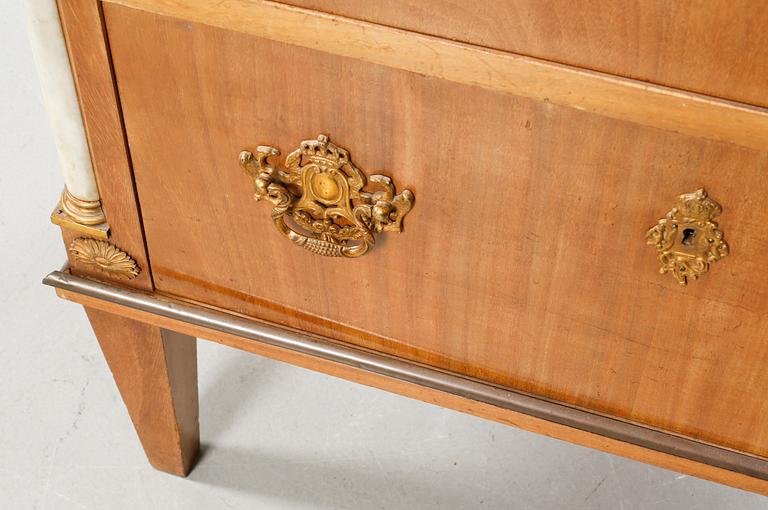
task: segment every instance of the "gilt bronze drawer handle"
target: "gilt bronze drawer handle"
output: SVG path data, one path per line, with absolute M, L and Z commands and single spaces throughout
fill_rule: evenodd
M 678 196 L 678 205 L 645 234 L 647 242 L 659 251 L 660 273 L 671 272 L 681 285 L 686 285 L 689 278 L 696 279 L 709 270 L 710 264 L 728 255 L 729 249 L 717 224 L 713 221 L 722 211 L 721 206 L 709 197 L 704 189 Z
M 267 158 L 280 155 L 279 149 L 267 146 L 258 146 L 256 154 L 243 150 L 239 156 L 240 165 L 253 180 L 256 200 L 267 199 L 273 203 L 272 219 L 277 229 L 294 243 L 315 254 L 334 257 L 358 257 L 366 253 L 374 243 L 374 232 L 401 232 L 403 218 L 413 207 L 414 195 L 408 188 L 398 195 L 390 178 L 382 175 L 372 175 L 368 177 L 353 165 L 347 151 L 331 143 L 326 135 L 319 135 L 317 140 L 302 141 L 299 147 L 287 156 L 284 170 L 274 167 Z M 286 222 L 288 216 L 292 223 L 306 233 L 296 230 Z M 369 180 L 372 191 L 362 191 Z

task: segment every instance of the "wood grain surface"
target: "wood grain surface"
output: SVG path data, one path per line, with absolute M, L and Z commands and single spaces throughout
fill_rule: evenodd
M 153 289 L 133 180 L 132 170 L 123 128 L 120 108 L 114 84 L 109 53 L 101 15 L 100 1 L 94 0 L 58 0 L 61 21 L 68 49 L 95 174 L 103 209 L 110 227 L 110 242 L 118 246 L 136 260 L 142 270 L 142 274 L 128 282 L 129 286 L 147 290 Z M 73 271 L 87 275 L 81 264 L 71 260 Z M 72 235 L 65 235 L 65 241 L 71 240 Z
M 310 356 L 161 316 L 60 289 L 56 289 L 57 295 L 63 299 L 82 304 L 92 311 L 100 310 L 105 313 L 118 315 L 134 321 L 139 321 L 160 328 L 172 329 L 187 335 L 203 338 L 259 355 L 419 400 L 432 404 L 488 419 L 540 434 L 637 460 L 643 462 L 751 491 L 768 495 L 768 482 L 745 475 L 615 440 L 591 433 L 476 401 L 358 369 L 353 367 Z
M 197 456 L 199 444 L 196 338 L 93 308 L 85 308 L 89 319 L 149 461 L 157 469 L 185 477 L 190 471 Z
M 158 14 L 173 16 L 179 19 L 237 31 L 272 40 L 460 83 L 513 94 L 676 132 L 736 143 L 758 149 L 768 147 L 768 110 L 657 86 L 642 82 L 461 43 L 262 0 L 231 0 L 224 4 L 202 0 L 175 1 L 171 0 L 109 0 L 116 3 Z
M 763 206 L 768 192 L 767 152 L 672 133 L 558 106 L 260 39 L 252 36 L 105 4 L 105 14 L 156 285 L 159 290 L 331 337 L 756 455 L 768 456 L 768 371 L 768 272 L 768 209 Z M 410 187 L 417 197 L 402 234 L 382 237 L 371 253 L 358 260 L 327 259 L 302 251 L 276 232 L 269 218 L 270 206 L 252 201 L 252 184 L 236 163 L 239 151 L 267 143 L 288 152 L 321 132 L 348 150 L 359 169 L 392 176 L 398 187 Z M 719 221 L 733 252 L 701 280 L 681 288 L 670 275 L 659 275 L 655 250 L 645 245 L 644 232 L 675 205 L 677 195 L 704 186 L 725 209 Z
M 518 0 L 512 1 L 482 0 L 471 2 L 460 0 L 380 0 L 376 1 L 344 0 L 280 0 L 285 3 L 503 50 L 692 91 L 768 107 L 768 27 L 768 4 L 751 0 L 644 0 L 633 2 L 619 2 L 604 0 Z

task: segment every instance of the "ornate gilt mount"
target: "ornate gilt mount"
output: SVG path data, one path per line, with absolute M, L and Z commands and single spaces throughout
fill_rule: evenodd
M 647 243 L 654 246 L 659 251 L 660 273 L 672 273 L 681 285 L 686 285 L 689 279 L 696 279 L 709 270 L 710 264 L 728 255 L 729 249 L 717 224 L 713 221 L 722 211 L 721 206 L 709 197 L 704 189 L 678 196 L 678 204 L 646 234 Z
M 100 240 L 80 237 L 73 240 L 68 250 L 74 259 L 112 278 L 119 279 L 133 279 L 140 273 L 140 269 L 135 261 L 127 254 L 108 242 Z
M 382 232 L 401 232 L 403 219 L 413 206 L 414 196 L 408 188 L 398 195 L 390 178 L 382 175 L 372 175 L 368 177 L 353 164 L 347 151 L 331 143 L 326 135 L 319 135 L 317 140 L 302 141 L 300 147 L 287 155 L 284 171 L 269 163 L 268 158 L 280 155 L 278 149 L 266 146 L 258 146 L 256 154 L 243 150 L 239 157 L 240 165 L 253 180 L 256 200 L 268 199 L 274 206 L 271 216 L 277 230 L 296 244 L 315 254 L 336 257 L 360 257 L 374 245 L 374 234 Z M 371 190 L 363 191 L 369 181 Z
M 51 222 L 65 229 L 76 231 L 98 239 L 107 239 L 109 236 L 109 226 L 107 223 L 99 200 L 91 201 L 86 201 L 78 199 L 72 195 L 65 187 L 62 193 L 60 200 L 50 216 Z
M 71 194 L 67 188 L 65 187 L 62 193 L 60 204 L 63 211 L 77 222 L 83 225 L 96 225 L 104 223 L 106 219 L 102 209 L 100 200 L 89 201 L 80 199 Z

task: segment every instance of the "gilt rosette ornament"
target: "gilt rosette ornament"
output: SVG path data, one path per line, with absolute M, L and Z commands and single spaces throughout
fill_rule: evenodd
M 401 232 L 403 219 L 413 206 L 414 194 L 407 189 L 398 195 L 390 178 L 382 175 L 372 175 L 368 177 L 353 164 L 347 151 L 335 145 L 323 134 L 316 139 L 301 142 L 300 146 L 286 157 L 284 170 L 275 166 L 268 159 L 280 155 L 278 148 L 260 145 L 255 154 L 246 150 L 240 153 L 240 165 L 253 181 L 255 191 L 254 197 L 257 201 L 268 200 L 273 204 L 272 220 L 278 231 L 296 244 L 315 254 L 333 257 L 358 257 L 368 252 L 375 242 L 374 234 L 385 232 Z M 369 191 L 363 190 L 368 185 Z
M 109 242 L 84 237 L 74 239 L 70 245 L 69 250 L 74 260 L 79 262 L 111 278 L 121 280 L 132 279 L 139 275 L 140 269 L 133 258 Z

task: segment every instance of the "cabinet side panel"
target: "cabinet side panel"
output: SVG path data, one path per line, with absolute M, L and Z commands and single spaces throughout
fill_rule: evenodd
M 59 0 L 59 8 L 63 31 L 66 39 L 90 150 L 91 157 L 104 212 L 110 227 L 110 242 L 136 260 L 142 272 L 136 278 L 125 281 L 126 285 L 151 291 L 153 286 L 131 166 L 112 69 L 107 39 L 102 20 L 101 3 L 95 0 Z M 73 260 L 73 270 L 78 273 L 79 265 Z

